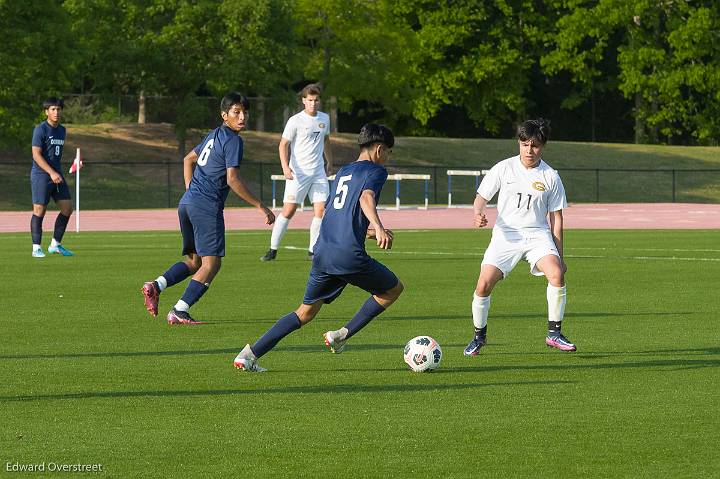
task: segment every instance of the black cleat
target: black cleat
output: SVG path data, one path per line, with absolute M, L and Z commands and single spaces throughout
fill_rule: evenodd
M 259 259 L 264 262 L 271 261 L 275 260 L 277 255 L 277 250 L 273 249 L 269 249 L 267 253 Z

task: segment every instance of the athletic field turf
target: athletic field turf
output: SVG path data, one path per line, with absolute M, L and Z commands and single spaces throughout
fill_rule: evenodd
M 193 313 L 209 325 L 175 328 L 145 314 L 139 290 L 144 280 L 154 279 L 179 257 L 179 233 L 69 233 L 65 242 L 78 256 L 31 259 L 28 234 L 0 235 L 3 254 L 0 336 L 0 477 L 33 477 L 9 471 L 18 464 L 101 464 L 106 477 L 712 477 L 720 470 L 718 300 L 717 289 L 720 265 L 720 231 L 566 231 L 569 300 L 564 331 L 579 347 L 578 353 L 565 353 L 545 348 L 545 280 L 530 276 L 524 262 L 495 290 L 489 325 L 489 344 L 476 359 L 461 356 L 471 336 L 470 301 L 489 231 L 397 231 L 393 252 L 380 252 L 371 244 L 367 250 L 394 270 L 406 285 L 406 292 L 393 307 L 353 338 L 342 355 L 329 354 L 322 343 L 322 332 L 342 326 L 367 295 L 351 287 L 308 326 L 290 336 L 259 362 L 271 371 L 264 374 L 241 373 L 231 366 L 235 354 L 301 301 L 310 264 L 304 258 L 306 231 L 289 231 L 284 244 L 298 249 L 282 249 L 275 263 L 260 263 L 270 232 L 228 232 L 228 256 L 218 277 Z M 444 352 L 440 369 L 432 374 L 412 374 L 402 362 L 403 343 L 421 333 L 437 338 Z M 182 293 L 184 285 L 167 290 L 160 299 L 162 317 Z

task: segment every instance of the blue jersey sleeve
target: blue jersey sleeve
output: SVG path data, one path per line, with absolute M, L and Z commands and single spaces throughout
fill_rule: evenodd
M 239 166 L 243 156 L 243 140 L 238 136 L 230 137 L 230 139 L 223 146 L 223 150 L 226 168 L 237 167 Z
M 383 168 L 376 168 L 370 172 L 366 177 L 363 185 L 362 190 L 371 190 L 375 193 L 376 197 L 379 195 L 386 180 L 388 175 L 387 171 Z
M 42 128 L 42 125 L 39 125 L 34 128 L 32 139 L 32 146 L 44 148 L 45 144 L 45 138 L 46 136 L 44 128 Z

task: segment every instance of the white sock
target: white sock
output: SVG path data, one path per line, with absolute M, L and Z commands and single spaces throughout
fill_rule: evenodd
M 188 311 L 190 306 L 185 302 L 183 300 L 179 300 L 174 307 L 174 310 L 187 312 Z
M 167 288 L 167 282 L 166 278 L 163 277 L 165 276 L 159 276 L 155 281 L 157 282 L 160 292 Z
M 313 217 L 310 227 L 310 236 L 309 251 L 312 252 L 314 251 L 314 246 L 318 238 L 322 221 L 323 218 Z
M 548 321 L 559 322 L 563 320 L 565 307 L 567 299 L 566 285 L 558 288 L 548 284 L 547 289 L 548 315 Z
M 271 249 L 277 250 L 282 239 L 284 235 L 288 228 L 289 220 L 280 213 L 277 217 L 272 230 L 270 246 Z
M 51 241 L 50 248 L 51 246 L 53 248 L 58 246 L 62 243 L 57 242 L 55 238 L 54 237 Z
M 41 249 L 41 245 L 37 244 L 33 244 L 33 251 L 36 251 Z
M 491 300 L 491 296 L 483 297 L 478 296 L 476 293 L 473 293 L 472 310 L 474 328 L 480 329 L 486 326 Z

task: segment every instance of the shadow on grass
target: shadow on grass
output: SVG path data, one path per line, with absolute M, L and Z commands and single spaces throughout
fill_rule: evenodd
M 213 396 L 268 394 L 316 394 L 339 393 L 402 393 L 425 392 L 440 390 L 461 390 L 478 389 L 492 387 L 551 385 L 572 384 L 572 381 L 548 380 L 550 381 L 516 381 L 485 383 L 442 384 L 386 384 L 378 385 L 356 384 L 346 384 L 302 386 L 250 389 L 220 389 L 198 390 L 154 391 L 96 391 L 60 394 L 5 396 L 0 396 L 0 402 L 95 399 L 101 398 L 174 397 Z

